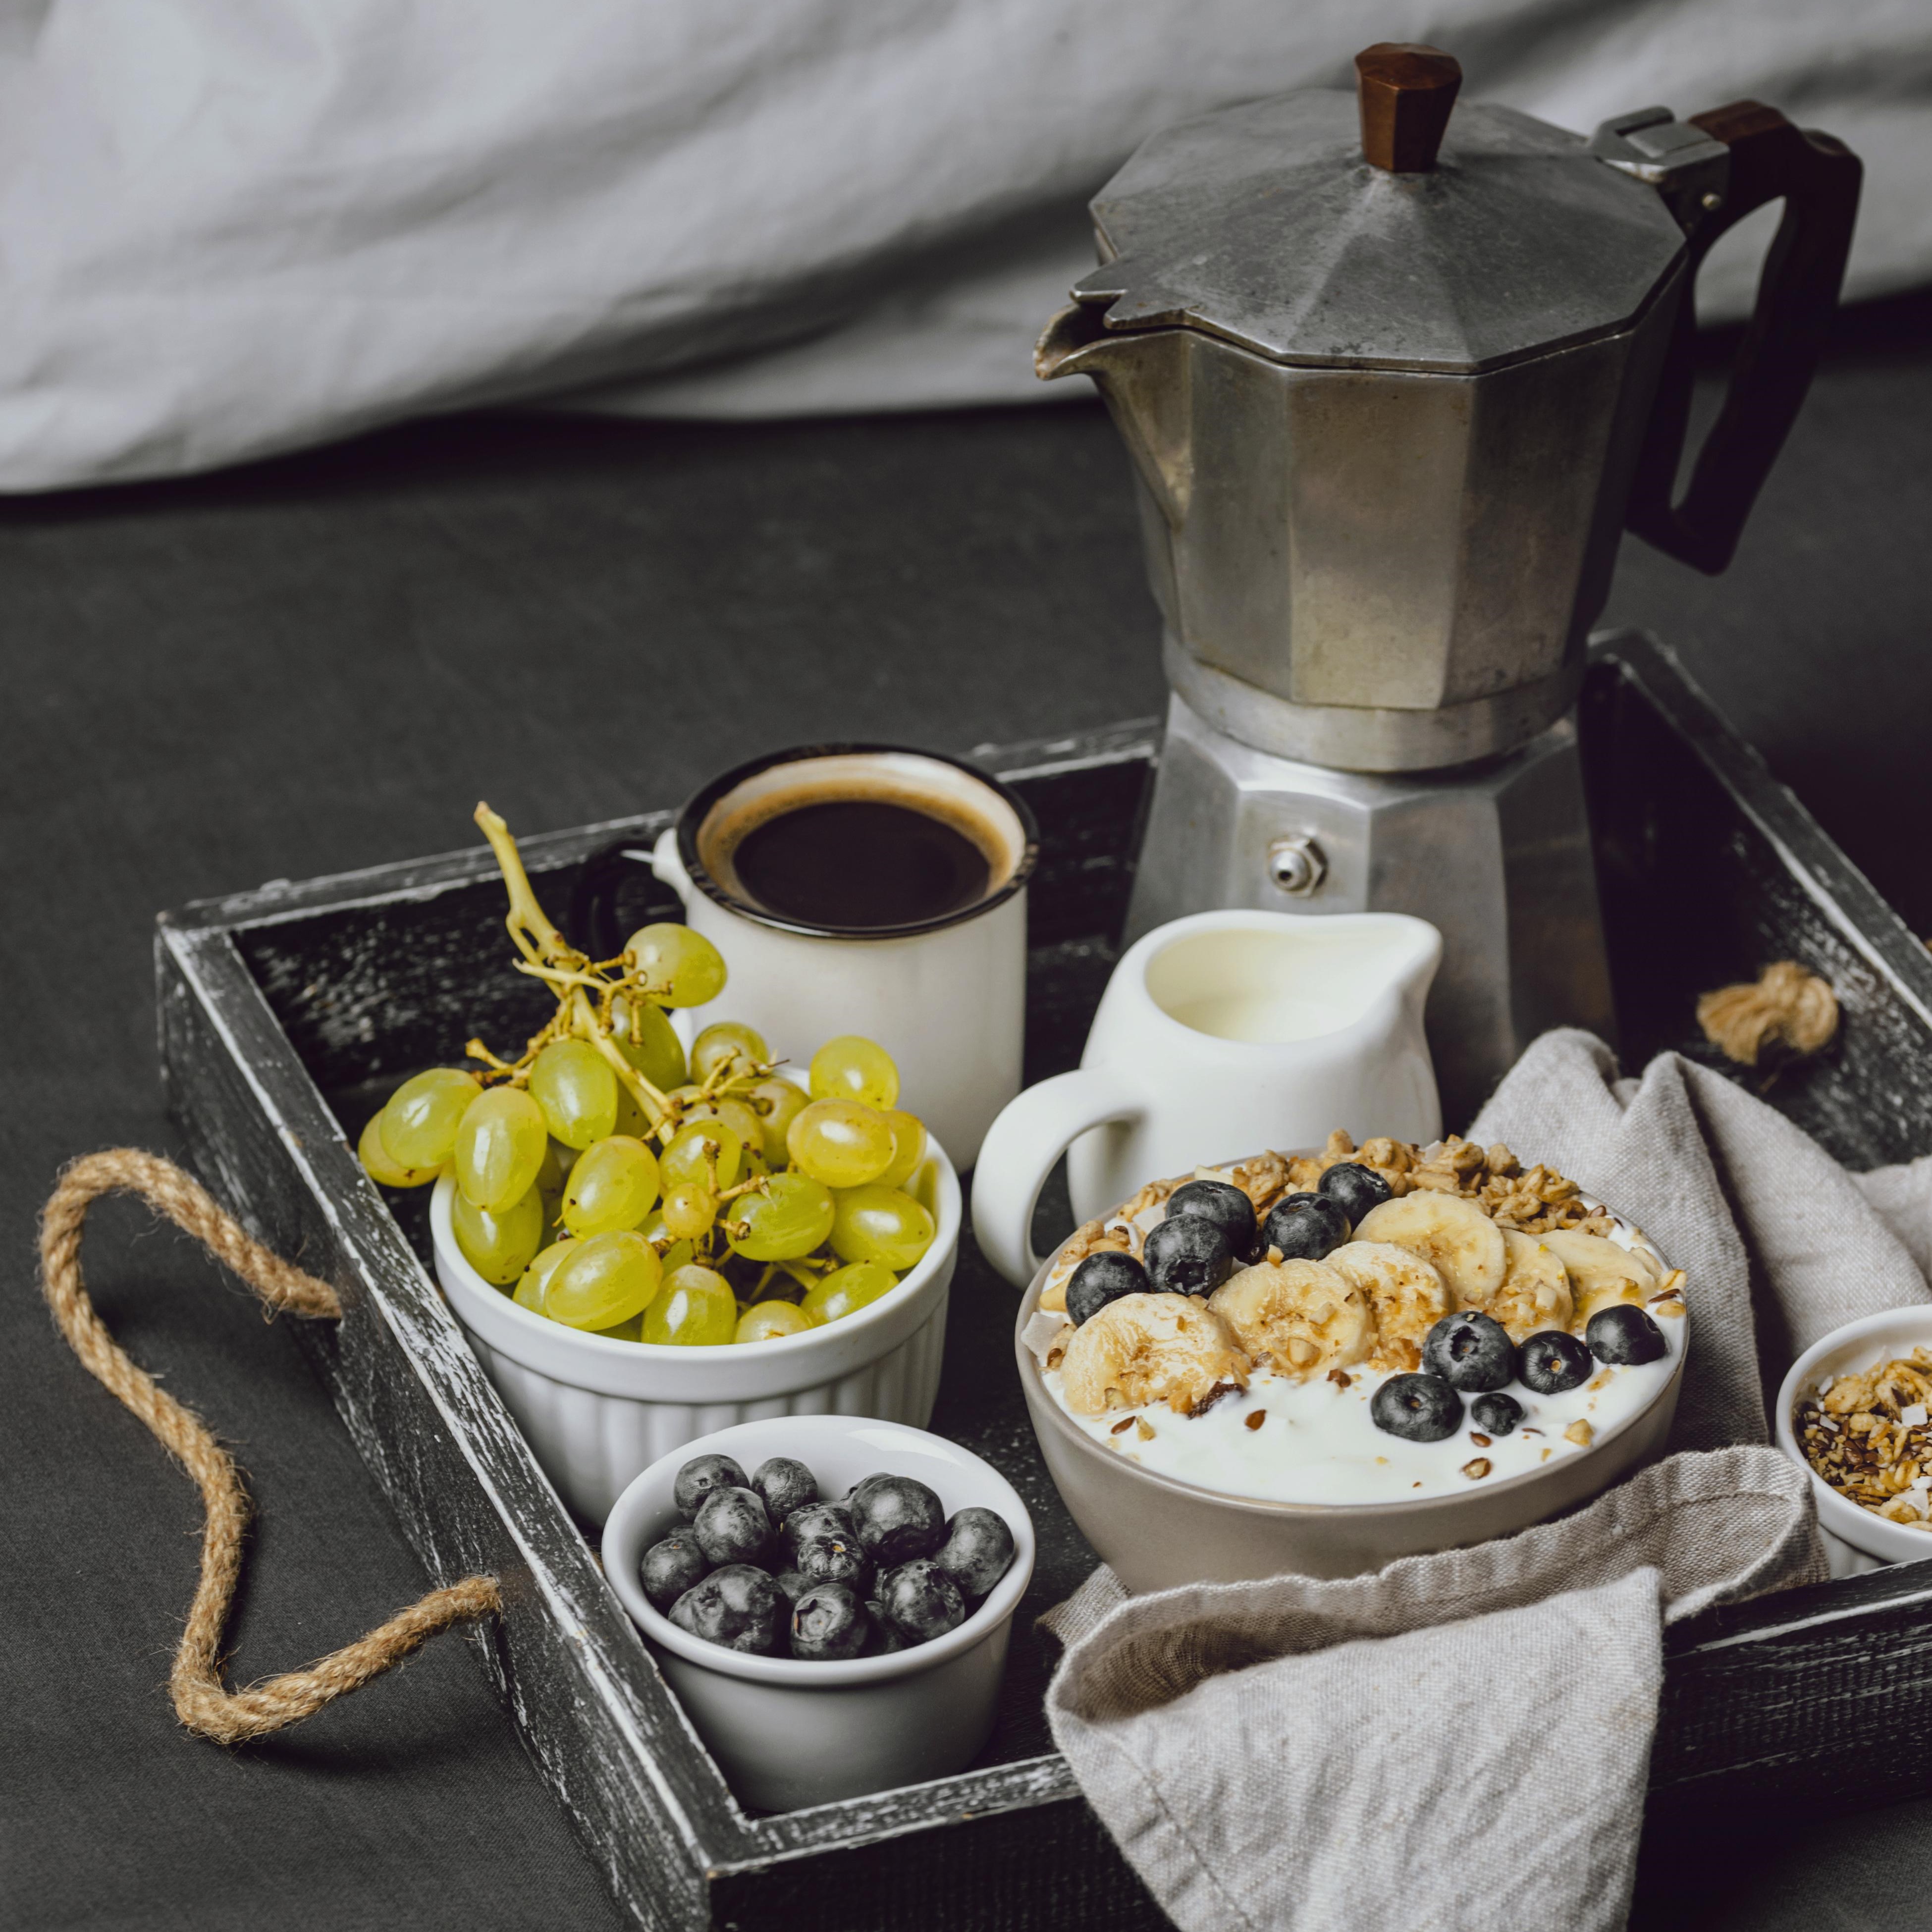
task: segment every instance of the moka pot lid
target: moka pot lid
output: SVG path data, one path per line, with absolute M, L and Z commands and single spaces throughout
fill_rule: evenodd
M 1160 133 L 1145 142 L 1090 205 L 1104 262 L 1074 286 L 1077 302 L 1102 310 L 1108 333 L 1180 327 L 1203 331 L 1280 363 L 1472 374 L 1624 328 L 1638 315 L 1684 254 L 1684 232 L 1658 193 L 1592 156 L 1583 137 L 1504 106 L 1453 104 L 1460 69 L 1432 49 L 1372 48 L 1358 59 L 1361 90 L 1294 92 L 1217 112 Z

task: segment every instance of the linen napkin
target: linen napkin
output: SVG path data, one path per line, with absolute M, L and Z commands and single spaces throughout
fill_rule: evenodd
M 1922 1263 L 1932 1245 L 1932 1160 L 1854 1178 L 1782 1117 L 1721 1076 L 1667 1054 L 1628 1082 L 1600 1041 L 1567 1030 L 1538 1040 L 1505 1080 L 1471 1132 L 1555 1166 L 1639 1223 L 1688 1278 L 1692 1338 L 1670 1456 L 1570 1517 L 1472 1549 L 1401 1559 L 1370 1577 L 1198 1586 L 1130 1600 L 1105 1569 L 1045 1621 L 1069 1646 L 1046 1696 L 1050 1727 L 1092 1804 L 1163 1909 L 1184 1932 L 1234 1926 L 1276 1932 L 1490 1931 L 1500 1923 L 1612 1929 L 1627 1918 L 1660 1686 L 1664 1625 L 1709 1606 L 1825 1577 L 1807 1475 L 1766 1443 L 1765 1384 L 1793 1352 L 1853 1316 L 1931 1299 Z

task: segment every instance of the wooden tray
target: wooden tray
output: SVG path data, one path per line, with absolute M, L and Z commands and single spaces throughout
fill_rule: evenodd
M 1038 1568 L 1016 1625 L 1000 1722 L 976 1766 L 938 1783 L 788 1814 L 747 1815 L 692 1732 L 601 1574 L 593 1549 L 548 1486 L 430 1281 L 422 1196 L 398 1196 L 393 1215 L 348 1144 L 395 1081 L 422 1065 L 453 1058 L 470 1035 L 517 1040 L 542 1019 L 548 997 L 508 969 L 494 861 L 482 844 L 457 854 L 202 902 L 161 917 L 156 939 L 161 1051 L 170 1096 L 200 1172 L 262 1238 L 338 1286 L 348 1312 L 340 1324 L 296 1324 L 356 1442 L 435 1580 L 486 1570 L 503 1580 L 506 1614 L 472 1641 L 526 1742 L 620 1902 L 641 1925 L 681 1928 L 1123 1928 L 1166 1923 L 1083 1802 L 1043 1728 L 1040 1694 L 1051 1660 L 1031 1620 L 1076 1587 L 1095 1562 L 1044 1474 L 1010 1365 L 1012 1293 L 964 1240 L 951 1304 L 944 1380 L 933 1425 L 999 1466 L 1024 1495 L 1040 1533 Z M 1772 1084 L 1766 1096 L 1855 1168 L 1906 1159 L 1932 1146 L 1932 958 L 1654 641 L 1626 633 L 1599 642 L 1581 708 L 1582 741 L 1626 1064 L 1669 1047 L 1705 1057 L 1691 1016 L 1696 994 L 1793 956 L 1832 980 L 1845 1016 L 1834 1046 Z M 1932 1700 L 1932 1570 L 1911 1565 L 1714 1612 L 1671 1634 L 1663 1717 L 1652 1762 L 1648 1858 L 1729 1810 L 1860 1809 L 1932 1788 L 1932 1756 L 1920 1748 Z M 1042 863 L 1032 893 L 1028 1079 L 1072 1066 L 1115 952 L 1158 736 L 1148 722 L 978 755 L 1027 796 L 1042 827 Z M 582 860 L 615 836 L 655 834 L 668 812 L 526 841 L 529 866 L 554 914 L 567 908 Z

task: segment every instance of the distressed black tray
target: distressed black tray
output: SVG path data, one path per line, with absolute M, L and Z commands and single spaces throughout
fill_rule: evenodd
M 964 1239 L 952 1298 L 944 1380 L 933 1425 L 1000 1466 L 1023 1494 L 1040 1531 L 1037 1573 L 1018 1620 L 1000 1724 L 976 1767 L 937 1783 L 789 1814 L 748 1816 L 734 1801 L 602 1578 L 591 1544 L 550 1490 L 430 1282 L 420 1197 L 394 1197 L 400 1222 L 358 1166 L 347 1141 L 398 1077 L 457 1053 L 470 1034 L 516 1040 L 543 1017 L 548 997 L 508 969 L 496 870 L 482 844 L 457 854 L 196 904 L 158 922 L 160 1043 L 171 1099 L 201 1173 L 262 1238 L 336 1285 L 347 1310 L 340 1324 L 297 1324 L 344 1420 L 436 1580 L 486 1570 L 503 1580 L 506 1615 L 472 1641 L 526 1742 L 620 1902 L 642 1925 L 677 1928 L 1126 1928 L 1165 1923 L 1081 1799 L 1040 1715 L 1047 1656 L 1031 1619 L 1076 1586 L 1094 1563 L 1043 1472 L 1010 1366 L 1012 1294 Z M 1832 1048 L 1779 1077 L 1766 1096 L 1853 1167 L 1907 1159 L 1932 1144 L 1932 959 L 1654 642 L 1630 633 L 1599 644 L 1580 717 L 1624 1059 L 1632 1066 L 1666 1047 L 1703 1054 L 1691 1013 L 1696 993 L 1794 956 L 1832 978 L 1846 1018 Z M 1761 1822 L 1781 1808 L 1858 1809 L 1932 1788 L 1932 1570 L 1913 1566 L 1792 1593 L 1706 1617 L 1673 1633 L 1652 1778 L 1647 1857 L 1730 1810 Z M 1158 735 L 1148 722 L 979 755 L 1025 794 L 1042 827 L 1043 862 L 1032 894 L 1028 1078 L 1072 1066 L 1115 950 Z M 553 912 L 563 911 L 584 858 L 614 836 L 654 832 L 662 812 L 526 842 L 529 866 Z

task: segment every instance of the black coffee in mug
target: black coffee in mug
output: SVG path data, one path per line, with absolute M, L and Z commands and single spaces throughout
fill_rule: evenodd
M 848 930 L 874 930 L 940 920 L 986 898 L 992 880 L 993 866 L 984 847 L 958 824 L 901 797 L 876 793 L 842 796 L 803 790 L 794 801 L 769 800 L 770 813 L 738 834 L 730 846 L 728 862 L 739 889 L 753 905 L 786 919 L 812 925 Z

